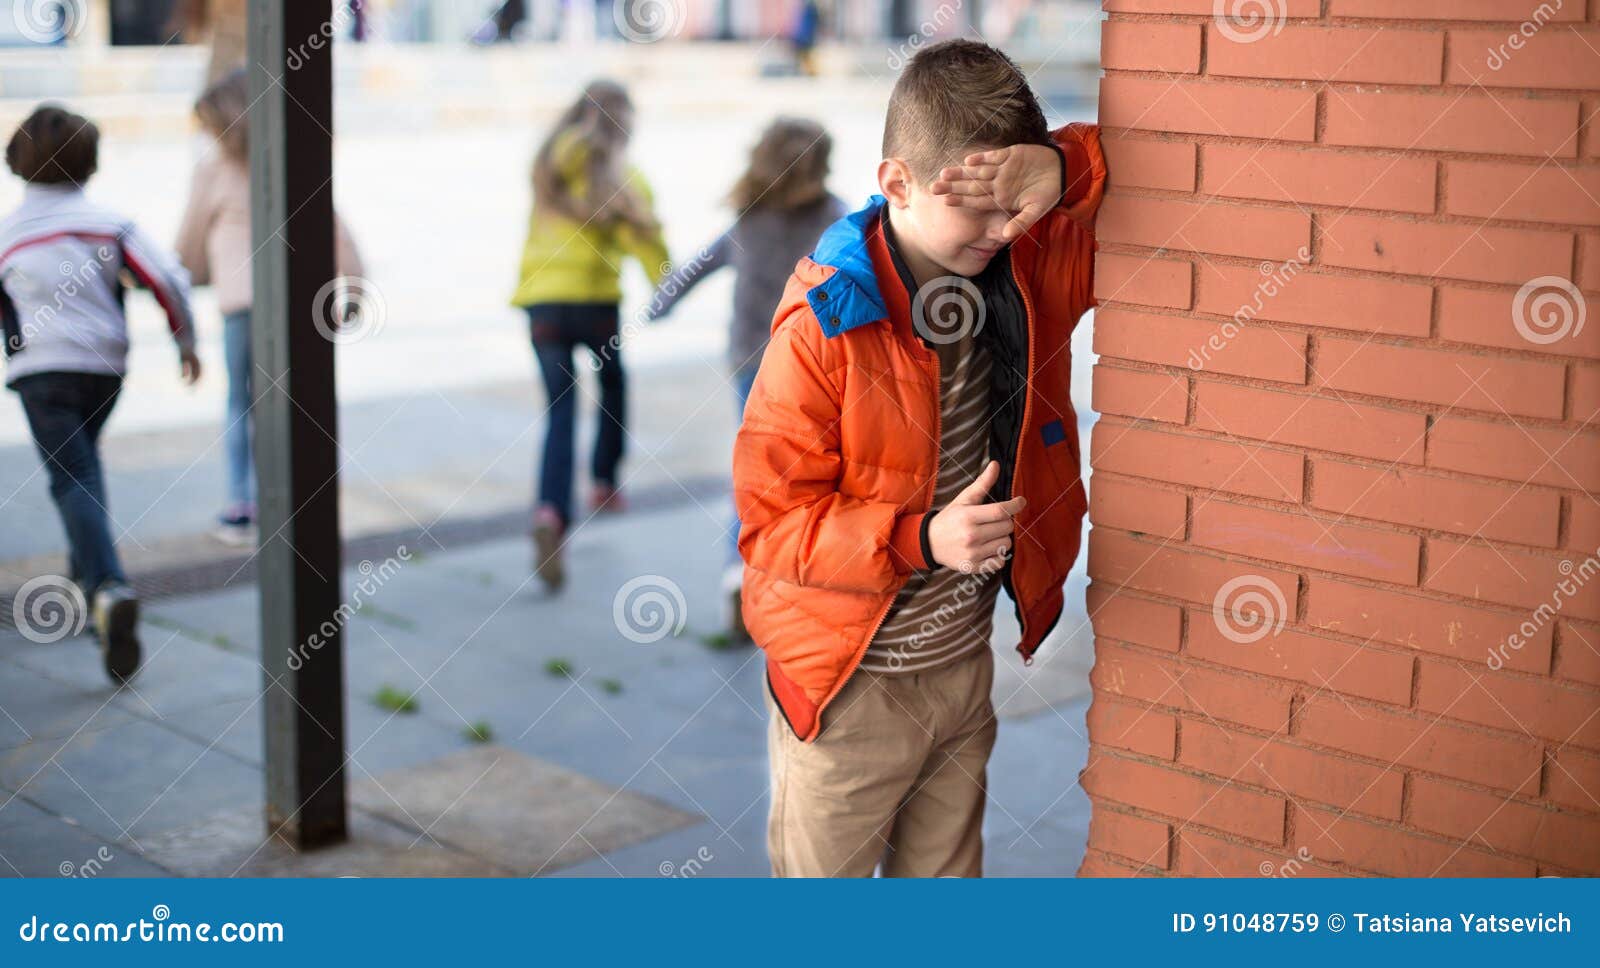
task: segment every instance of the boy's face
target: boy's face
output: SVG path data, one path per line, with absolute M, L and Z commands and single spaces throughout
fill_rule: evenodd
M 998 208 L 988 211 L 949 204 L 948 196 L 931 194 L 932 176 L 924 182 L 914 177 L 905 163 L 898 159 L 886 159 L 879 167 L 880 188 L 893 209 L 891 216 L 900 244 L 931 264 L 941 274 L 972 276 L 981 272 L 1005 244 L 1001 231 L 1013 214 Z M 963 153 L 987 150 L 982 145 Z M 923 273 L 913 264 L 912 270 L 920 277 Z

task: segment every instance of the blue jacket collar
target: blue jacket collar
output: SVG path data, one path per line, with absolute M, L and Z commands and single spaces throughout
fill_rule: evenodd
M 807 290 L 806 299 L 826 336 L 833 337 L 858 326 L 888 318 L 888 311 L 879 288 L 868 247 L 868 236 L 886 199 L 880 195 L 873 195 L 864 207 L 835 222 L 823 233 L 811 258 L 819 266 L 831 266 L 836 270 L 827 280 Z

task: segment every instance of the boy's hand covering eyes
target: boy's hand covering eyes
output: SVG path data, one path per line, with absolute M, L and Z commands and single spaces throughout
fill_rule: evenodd
M 932 194 L 944 196 L 946 204 L 988 211 L 1003 210 L 1015 214 L 1001 231 L 1006 241 L 1015 240 L 1058 203 L 1063 192 L 1061 163 L 1058 149 L 1044 145 L 1021 144 L 967 155 L 962 165 L 943 168 L 931 187 Z

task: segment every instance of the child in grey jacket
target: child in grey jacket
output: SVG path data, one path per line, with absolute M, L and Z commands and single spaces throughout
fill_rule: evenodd
M 738 411 L 741 416 L 770 334 L 773 314 L 797 262 L 812 251 L 823 231 L 846 213 L 844 203 L 826 189 L 832 140 L 822 125 L 804 118 L 778 118 L 767 127 L 751 153 L 748 167 L 727 197 L 737 214 L 734 225 L 660 282 L 646 315 L 651 321 L 665 317 L 687 292 L 714 271 L 730 265 L 736 272 L 728 360 Z M 743 570 L 737 547 L 739 523 L 733 516 L 723 591 L 727 597 L 729 634 L 736 642 L 748 639 L 740 617 L 740 586 Z

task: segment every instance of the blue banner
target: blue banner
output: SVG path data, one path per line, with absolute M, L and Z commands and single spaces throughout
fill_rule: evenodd
M 932 958 L 942 964 L 1024 951 L 1067 966 L 1085 957 L 1109 956 L 1145 964 L 1164 958 L 1284 957 L 1349 966 L 1351 957 L 1388 959 L 1423 954 L 1476 959 L 1571 957 L 1578 963 L 1594 963 L 1600 886 L 1590 880 L 1173 880 L 803 881 L 663 880 L 16 880 L 0 884 L 0 965 L 99 963 L 248 963 L 338 956 L 412 964 L 424 959 L 500 953 L 521 962 L 656 960 L 756 964 Z

